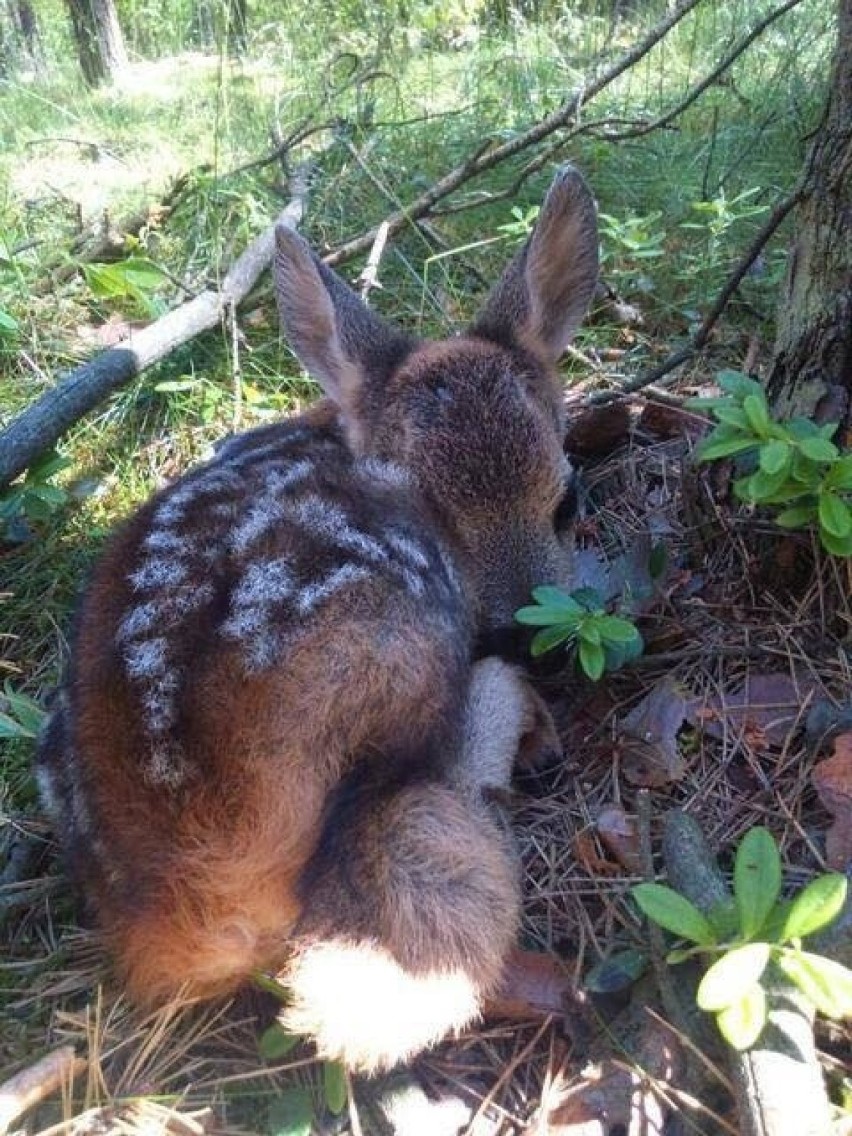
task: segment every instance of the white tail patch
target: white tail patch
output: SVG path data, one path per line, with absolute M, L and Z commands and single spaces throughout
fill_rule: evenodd
M 342 1060 L 349 1068 L 368 1073 L 391 1068 L 479 1017 L 481 993 L 469 975 L 460 969 L 414 973 L 403 968 L 389 952 L 376 943 L 353 943 L 333 941 L 310 946 L 298 955 L 285 979 L 292 992 L 293 1004 L 284 1012 L 283 1021 L 288 1030 L 313 1035 L 321 1056 Z

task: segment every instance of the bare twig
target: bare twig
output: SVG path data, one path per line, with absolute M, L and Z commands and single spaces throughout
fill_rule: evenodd
M 395 212 L 385 219 L 391 236 L 431 211 L 434 205 L 473 178 L 541 141 L 572 122 L 584 104 L 597 95 L 651 50 L 681 20 L 702 0 L 681 0 L 647 35 L 586 85 L 573 94 L 555 111 L 532 126 L 501 145 L 494 146 L 488 141 L 464 162 L 448 173 L 406 207 Z M 334 267 L 369 249 L 376 236 L 377 226 L 339 246 L 326 259 L 326 263 Z
M 366 301 L 371 290 L 376 287 L 382 288 L 378 278 L 378 269 L 388 236 L 388 227 L 384 222 L 379 229 L 365 267 L 359 278 L 361 298 Z
M 690 90 L 684 98 L 662 115 L 650 121 L 637 124 L 617 133 L 607 133 L 600 136 L 607 140 L 618 141 L 639 137 L 669 125 L 695 102 L 703 93 L 717 82 L 720 78 L 752 44 L 758 38 L 778 19 L 800 4 L 803 0 L 786 0 L 755 25 L 753 29 L 737 43 L 703 79 Z M 589 127 L 588 123 L 586 129 L 589 133 Z

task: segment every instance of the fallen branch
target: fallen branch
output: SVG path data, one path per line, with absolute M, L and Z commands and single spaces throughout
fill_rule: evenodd
M 47 1054 L 0 1085 L 0 1136 L 4 1136 L 18 1117 L 64 1086 L 70 1086 L 74 1079 L 86 1069 L 87 1062 L 84 1058 L 76 1056 L 73 1046 L 65 1045 Z
M 745 1052 L 728 1051 L 742 1136 L 824 1136 L 831 1131 L 830 1108 L 814 1044 L 813 1031 L 813 1009 L 805 998 L 776 972 L 770 972 L 763 982 L 767 997 L 768 1019 L 756 1044 Z M 670 883 L 705 914 L 732 898 L 697 821 L 679 810 L 671 810 L 664 818 L 663 852 Z
M 138 332 L 132 333 L 122 345 L 105 351 L 69 373 L 0 432 L 0 488 L 5 487 L 57 441 L 66 430 L 110 393 L 147 368 L 165 358 L 177 347 L 219 323 L 223 315 L 243 300 L 271 261 L 274 248 L 274 225 L 269 228 L 244 251 L 225 276 L 218 291 L 207 290 Z M 274 223 L 295 226 L 302 217 L 307 189 L 307 170 L 303 168 L 293 177 L 293 197 Z

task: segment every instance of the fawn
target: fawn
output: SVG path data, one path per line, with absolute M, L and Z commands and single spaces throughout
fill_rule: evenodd
M 515 667 L 495 656 L 476 659 L 477 635 L 501 637 L 534 584 L 567 580 L 570 560 L 561 527 L 571 520 L 570 468 L 562 454 L 563 403 L 553 366 L 581 320 L 595 288 L 598 258 L 595 203 L 581 175 L 567 167 L 554 179 L 533 231 L 467 333 L 443 342 L 418 342 L 380 320 L 291 228 L 278 227 L 274 273 L 281 320 L 296 353 L 328 397 L 299 417 L 226 439 L 213 459 L 152 498 L 114 537 L 94 571 L 82 603 L 67 681 L 40 745 L 37 777 L 72 873 L 132 998 L 143 1004 L 233 992 L 258 968 L 278 972 L 293 994 L 283 1021 L 314 1037 L 320 1052 L 367 1072 L 390 1067 L 474 1019 L 498 983 L 518 925 L 519 879 L 511 838 L 486 792 L 507 784 L 518 749 L 554 741 L 549 715 Z

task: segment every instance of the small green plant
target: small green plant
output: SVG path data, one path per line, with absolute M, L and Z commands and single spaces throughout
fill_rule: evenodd
M 64 488 L 51 484 L 51 479 L 70 464 L 69 460 L 53 450 L 29 468 L 23 479 L 12 486 L 9 491 L 0 497 L 0 538 L 17 544 L 28 539 L 31 534 L 28 529 L 27 522 L 39 523 L 47 520 L 66 504 L 69 496 Z
M 614 670 L 641 654 L 644 646 L 640 633 L 630 620 L 607 613 L 599 593 L 591 588 L 581 588 L 568 593 L 557 587 L 546 585 L 533 589 L 532 596 L 536 604 L 522 607 L 514 615 L 519 623 L 540 628 L 531 642 L 531 653 L 535 658 L 559 646 L 576 647 L 578 665 L 589 678 L 598 681 L 606 670 Z
M 9 679 L 5 680 L 0 698 L 0 739 L 32 739 L 36 737 L 46 716 L 45 712 L 35 700 L 13 689 Z
M 108 300 L 129 300 L 145 317 L 155 317 L 162 314 L 163 306 L 154 293 L 167 282 L 166 274 L 146 256 L 132 255 L 123 260 L 112 263 L 89 263 L 81 266 L 88 285 L 95 296 Z
M 277 1136 L 307 1136 L 312 1130 L 317 1111 L 313 1094 L 307 1086 L 297 1086 L 281 1091 L 269 1104 L 269 1131 Z M 335 1061 L 324 1061 L 322 1065 L 321 1098 L 326 1110 L 336 1117 L 342 1114 L 347 1104 L 348 1090 L 345 1071 L 342 1065 Z M 258 1042 L 260 1057 L 269 1062 L 275 1062 L 283 1059 L 304 1040 L 301 1036 L 287 1032 L 282 1025 L 275 1023 L 264 1031 Z
M 781 860 L 775 840 L 765 827 L 754 827 L 743 837 L 735 857 L 733 901 L 704 914 L 675 889 L 648 882 L 633 887 L 634 897 L 643 914 L 669 932 L 696 945 L 671 951 L 667 960 L 674 965 L 702 952 L 720 955 L 708 968 L 697 989 L 696 1000 L 700 1008 L 715 1015 L 719 1031 L 734 1048 L 744 1051 L 758 1040 L 767 1018 L 767 999 L 763 980 L 770 965 L 796 986 L 818 1011 L 832 1018 L 852 1017 L 852 971 L 822 955 L 802 950 L 801 940 L 828 926 L 838 916 L 846 900 L 847 882 L 843 874 L 831 873 L 814 878 L 791 902 L 780 899 L 782 880 Z
M 734 492 L 740 499 L 755 505 L 780 507 L 774 522 L 783 528 L 797 529 L 816 522 L 823 547 L 831 554 L 852 557 L 852 453 L 842 454 L 832 439 L 837 430 L 836 422 L 819 426 L 802 416 L 781 422 L 772 416 L 761 384 L 737 372 L 725 371 L 716 379 L 724 394 L 717 398 L 690 399 L 691 406 L 709 410 L 718 423 L 697 449 L 698 461 L 711 461 L 734 456 L 750 456 L 754 469 L 734 481 Z

